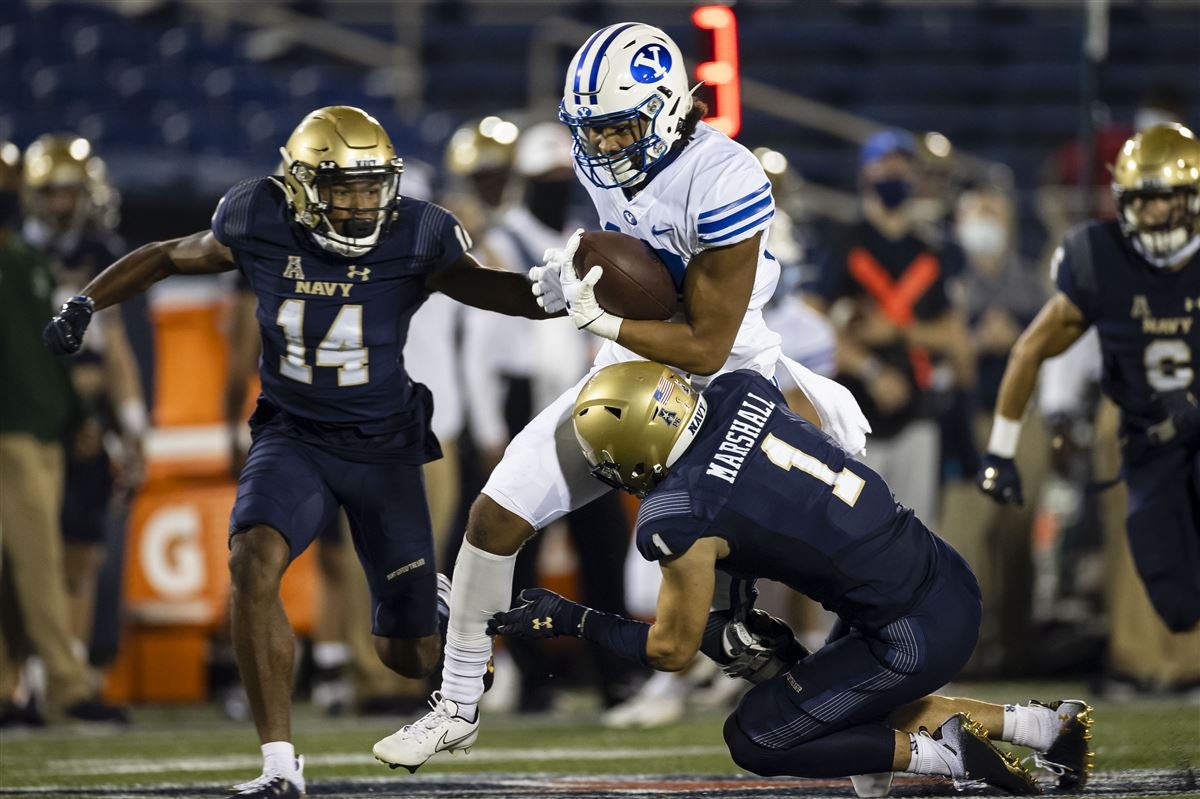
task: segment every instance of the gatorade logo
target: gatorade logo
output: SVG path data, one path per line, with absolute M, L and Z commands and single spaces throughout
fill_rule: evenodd
M 178 599 L 190 598 L 203 591 L 206 581 L 206 566 L 201 545 L 201 517 L 195 505 L 176 505 L 161 508 L 149 518 L 143 528 L 139 546 L 139 561 L 145 578 L 155 593 L 165 598 Z

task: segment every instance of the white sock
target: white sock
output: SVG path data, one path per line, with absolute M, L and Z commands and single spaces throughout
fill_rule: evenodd
M 678 698 L 686 695 L 691 688 L 684 675 L 672 672 L 660 672 L 656 671 L 652 675 L 640 689 L 638 693 L 639 698 L 652 699 Z
M 483 678 L 491 651 L 491 640 L 485 631 L 488 619 L 496 612 L 509 609 L 516 554 L 505 556 L 487 552 L 464 540 L 455 564 L 450 601 L 450 616 L 447 633 L 441 691 L 444 697 L 458 703 L 461 716 L 472 720 L 476 715 L 476 707 L 483 692 Z
M 929 736 L 909 733 L 911 758 L 907 769 L 907 773 L 941 775 L 960 778 L 964 773 L 960 755 L 939 741 L 936 741 Z
M 313 662 L 319 668 L 327 669 L 341 667 L 349 661 L 349 647 L 345 642 L 337 641 L 322 641 L 313 644 Z
M 298 768 L 293 743 L 286 741 L 273 741 L 261 745 L 264 765 L 263 769 L 264 773 L 281 775 L 286 777 L 290 777 L 298 774 Z
M 1003 717 L 1004 721 L 1001 740 L 1042 752 L 1050 748 L 1061 729 L 1062 723 L 1053 709 L 1037 705 L 1005 705 Z

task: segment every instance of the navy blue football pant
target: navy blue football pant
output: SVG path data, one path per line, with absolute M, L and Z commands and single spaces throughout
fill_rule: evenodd
M 1124 476 L 1128 489 L 1128 507 L 1126 527 L 1134 562 L 1153 606 L 1168 628 L 1175 632 L 1191 630 L 1200 620 L 1200 443 L 1193 442 L 1190 446 L 1180 445 L 1155 447 L 1136 452 L 1126 449 Z
M 372 632 L 378 636 L 394 638 L 421 638 L 437 632 L 436 576 L 431 525 L 425 495 L 421 466 L 401 463 L 359 463 L 334 456 L 317 447 L 268 428 L 257 431 L 241 476 L 230 524 L 231 537 L 258 524 L 272 527 L 285 537 L 294 560 L 320 535 L 335 525 L 338 506 L 346 512 L 355 549 L 365 571 L 372 598 Z
M 976 579 L 960 556 L 943 542 L 934 584 L 920 603 L 909 614 L 877 630 L 860 630 L 840 624 L 826 645 L 784 673 L 749 690 L 726 722 L 723 733 L 733 760 L 748 771 L 763 776 L 831 777 L 892 771 L 896 735 L 884 720 L 893 709 L 935 692 L 956 676 L 968 660 L 977 642 L 982 603 Z

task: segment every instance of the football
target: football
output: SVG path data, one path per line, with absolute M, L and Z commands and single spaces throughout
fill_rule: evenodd
M 602 266 L 603 274 L 595 287 L 597 301 L 607 311 L 623 318 L 639 320 L 667 320 L 679 311 L 678 293 L 668 268 L 655 254 L 647 244 L 639 239 L 614 231 L 593 231 L 582 234 L 573 262 L 576 273 L 581 279 L 594 266 Z

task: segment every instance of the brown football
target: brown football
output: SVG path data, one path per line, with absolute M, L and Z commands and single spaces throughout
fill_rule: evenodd
M 603 274 L 595 287 L 597 302 L 608 312 L 627 319 L 648 320 L 666 320 L 674 316 L 679 309 L 678 293 L 668 268 L 642 240 L 614 231 L 593 231 L 582 234 L 573 262 L 576 273 L 581 279 L 594 266 L 602 266 Z

